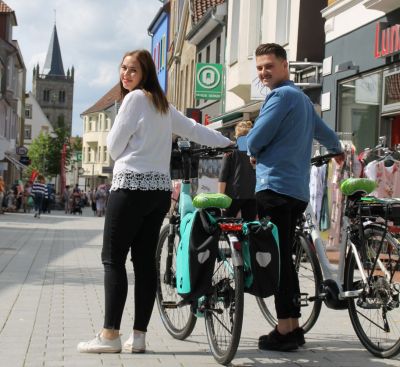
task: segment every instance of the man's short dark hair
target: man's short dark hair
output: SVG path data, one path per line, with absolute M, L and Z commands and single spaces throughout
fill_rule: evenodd
M 278 44 L 274 43 L 267 43 L 265 44 L 260 44 L 257 48 L 255 54 L 257 56 L 265 55 L 269 54 L 273 54 L 278 58 L 280 58 L 284 60 L 287 60 L 287 55 L 286 51 L 283 47 Z

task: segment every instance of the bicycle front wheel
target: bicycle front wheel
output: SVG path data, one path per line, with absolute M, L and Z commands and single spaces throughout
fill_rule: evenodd
M 374 355 L 383 358 L 391 358 L 400 352 L 400 311 L 399 302 L 400 280 L 400 265 L 399 242 L 390 234 L 385 232 L 383 227 L 371 225 L 364 230 L 364 242 L 360 245 L 364 247 L 365 251 L 358 250 L 358 255 L 361 260 L 359 268 L 353 251 L 349 251 L 346 261 L 346 269 L 345 278 L 346 290 L 355 292 L 354 298 L 349 299 L 348 309 L 352 324 L 356 333 L 364 347 Z M 366 283 L 361 276 L 363 272 L 366 276 Z
M 322 300 L 317 297 L 322 281 L 322 274 L 321 269 L 312 244 L 308 238 L 301 233 L 297 233 L 296 235 L 292 253 L 294 265 L 299 277 L 300 291 L 306 298 L 315 297 L 313 301 L 301 308 L 301 312 L 302 316 L 299 320 L 300 325 L 306 333 L 314 326 L 319 316 L 322 304 Z M 277 324 L 277 320 L 274 302 L 274 297 L 264 298 L 256 297 L 258 305 L 263 315 L 269 324 L 273 327 Z
M 235 355 L 239 344 L 241 334 L 243 318 L 244 296 L 243 266 L 234 266 L 232 262 L 231 251 L 229 244 L 226 240 L 220 240 L 217 259 L 215 265 L 212 279 L 213 293 L 206 296 L 205 321 L 208 341 L 213 355 L 216 361 L 225 365 L 231 362 Z
M 190 305 L 178 306 L 182 298 L 177 294 L 176 283 L 176 270 L 175 266 L 177 249 L 179 244 L 179 236 L 174 232 L 172 242 L 168 243 L 169 233 L 170 229 L 168 224 L 161 229 L 156 253 L 157 279 L 157 286 L 156 301 L 163 324 L 170 335 L 177 339 L 182 340 L 188 337 L 193 330 L 197 319 L 190 309 Z

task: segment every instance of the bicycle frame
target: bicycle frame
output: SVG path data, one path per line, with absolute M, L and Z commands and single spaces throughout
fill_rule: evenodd
M 344 280 L 345 264 L 347 250 L 352 252 L 355 257 L 360 273 L 362 279 L 364 284 L 368 284 L 368 277 L 363 269 L 362 260 L 360 257 L 356 246 L 349 237 L 350 220 L 347 216 L 343 216 L 341 232 L 341 240 L 339 246 L 339 259 L 338 266 L 334 267 L 329 260 L 326 252 L 326 248 L 317 225 L 313 211 L 310 203 L 309 203 L 304 214 L 306 221 L 306 228 L 309 232 L 315 248 L 316 254 L 320 264 L 323 276 L 323 280 L 333 280 L 336 284 L 339 290 L 338 299 L 343 300 L 349 298 L 356 298 L 363 290 L 355 291 L 347 291 L 343 289 Z M 379 258 L 376 263 L 387 279 L 390 279 L 390 275 Z M 397 240 L 388 232 L 387 235 L 400 245 L 399 241 Z M 367 221 L 362 224 L 365 227 L 372 223 L 377 224 L 377 223 Z M 381 228 L 385 228 L 383 224 Z

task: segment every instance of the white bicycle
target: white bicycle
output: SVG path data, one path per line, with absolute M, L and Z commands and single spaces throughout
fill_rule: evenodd
M 337 266 L 331 264 L 327 256 L 324 243 L 319 232 L 311 206 L 308 206 L 297 228 L 293 248 L 293 260 L 299 275 L 301 293 L 298 301 L 301 306 L 302 315 L 300 322 L 305 332 L 309 331 L 318 319 L 323 301 L 328 308 L 339 310 L 347 308 L 354 329 L 363 346 L 374 355 L 383 358 L 391 358 L 400 352 L 400 309 L 399 304 L 400 282 L 400 243 L 396 237 L 399 233 L 400 215 L 400 200 L 393 199 L 384 200 L 366 196 L 374 190 L 375 182 L 365 179 L 349 179 L 341 185 L 342 191 L 346 196 L 342 230 L 342 241 L 339 246 L 339 261 Z M 257 299 L 259 306 L 268 322 L 273 326 L 277 324 L 273 298 Z M 318 166 L 328 162 L 334 155 L 329 154 L 313 158 L 311 163 Z

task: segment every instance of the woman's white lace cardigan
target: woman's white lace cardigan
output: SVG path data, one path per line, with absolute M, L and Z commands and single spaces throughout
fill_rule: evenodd
M 170 105 L 169 111 L 165 114 L 158 113 L 154 107 L 149 97 L 140 90 L 136 90 L 127 94 L 122 103 L 111 130 L 107 137 L 107 146 L 109 154 L 115 162 L 111 190 L 116 190 L 120 188 L 147 190 L 171 190 L 171 183 L 169 169 L 171 152 L 172 134 L 183 137 L 200 144 L 215 147 L 226 147 L 232 142 L 220 133 L 195 122 L 185 116 Z

